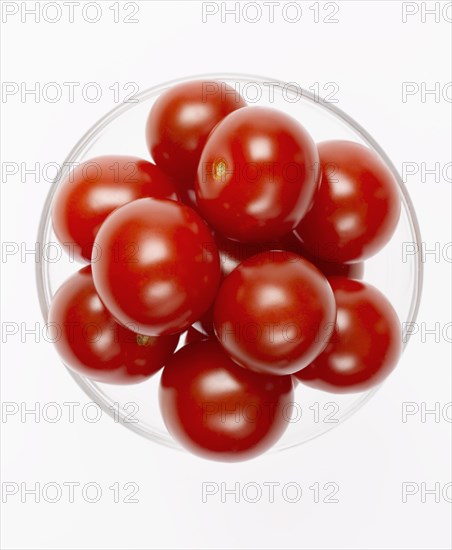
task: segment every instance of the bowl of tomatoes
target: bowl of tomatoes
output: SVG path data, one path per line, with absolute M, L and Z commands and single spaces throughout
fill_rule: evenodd
M 423 268 L 418 254 L 404 254 L 406 242 L 420 249 L 419 228 L 409 195 L 394 165 L 373 138 L 345 112 L 309 92 L 269 78 L 241 75 L 204 75 L 161 84 L 137 95 L 136 102 L 118 105 L 87 132 L 69 154 L 51 188 L 43 209 L 37 240 L 44 246 L 56 242 L 66 251 L 57 263 L 43 260 L 36 267 L 38 293 L 44 320 L 55 329 L 54 346 L 71 376 L 87 395 L 117 422 L 152 441 L 177 449 L 186 449 L 205 458 L 227 461 L 245 460 L 271 450 L 278 451 L 302 444 L 337 426 L 369 400 L 396 365 L 407 342 L 419 306 Z M 250 88 L 259 92 L 248 98 Z

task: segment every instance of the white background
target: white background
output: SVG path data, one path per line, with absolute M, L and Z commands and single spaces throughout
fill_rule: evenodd
M 304 446 L 239 464 L 212 463 L 143 440 L 105 416 L 98 423 L 89 423 L 78 414 L 72 424 L 66 415 L 56 424 L 17 415 L 2 418 L 2 483 L 11 483 L 99 483 L 103 492 L 99 503 L 88 503 L 76 489 L 74 502 L 69 504 L 66 492 L 58 504 L 12 495 L 2 505 L 2 548 L 9 549 L 280 548 L 327 549 L 445 549 L 451 547 L 451 491 L 422 497 L 422 487 L 443 489 L 451 480 L 451 424 L 444 416 L 451 413 L 450 332 L 422 337 L 421 330 L 413 337 L 397 369 L 374 398 L 346 423 Z M 262 17 L 254 23 L 255 9 L 221 20 L 221 7 L 203 23 L 201 2 L 138 2 L 137 23 L 123 23 L 124 16 L 134 9 L 119 2 L 119 23 L 114 23 L 113 1 L 98 2 L 102 14 L 97 24 L 84 21 L 79 3 L 71 24 L 66 8 L 60 21 L 53 24 L 30 15 L 21 23 L 24 7 L 16 2 L 18 13 L 6 17 L 3 1 L 1 80 L 28 87 L 49 82 L 80 82 L 72 103 L 66 91 L 55 104 L 42 96 L 2 95 L 2 163 L 61 163 L 78 139 L 95 121 L 118 103 L 109 86 L 136 82 L 140 90 L 174 78 L 210 72 L 262 74 L 308 86 L 336 82 L 340 107 L 361 123 L 378 141 L 401 172 L 405 162 L 444 167 L 451 160 L 450 98 L 416 94 L 402 101 L 402 82 L 433 88 L 437 81 L 441 89 L 450 82 L 451 8 L 438 16 L 422 17 L 422 5 L 430 9 L 435 3 L 410 3 L 409 10 L 420 10 L 402 22 L 403 2 L 338 1 L 337 24 L 321 22 L 330 9 L 320 1 L 320 23 L 314 21 L 313 1 L 298 3 L 303 9 L 299 22 L 290 22 L 296 11 L 283 12 L 283 2 L 275 4 L 274 22 L 269 21 L 268 8 L 262 6 Z M 426 248 L 448 250 L 449 257 L 426 255 L 424 293 L 418 320 L 421 326 L 444 329 L 450 321 L 450 234 L 451 198 L 449 175 L 413 175 L 406 180 L 420 223 Z M 2 400 L 31 408 L 35 404 L 89 401 L 63 368 L 50 343 L 16 335 L 2 343 Z M 50 184 L 42 177 L 1 174 L 2 240 L 34 246 L 40 213 Z M 2 321 L 32 325 L 41 321 L 34 280 L 34 257 L 2 257 Z M 236 484 L 278 482 L 273 503 L 265 492 L 256 504 L 229 496 L 222 503 L 220 492 L 202 502 L 202 482 Z M 138 483 L 138 503 L 115 503 L 109 485 Z M 316 502 L 310 486 L 331 482 L 339 485 L 338 503 Z M 432 408 L 438 403 L 443 416 L 414 414 L 402 423 L 402 405 L 405 401 Z M 85 82 L 98 82 L 103 92 L 99 102 L 90 103 L 79 93 Z M 300 501 L 292 503 L 280 493 L 282 484 L 294 482 L 304 490 Z M 402 501 L 402 483 L 415 483 L 419 491 Z

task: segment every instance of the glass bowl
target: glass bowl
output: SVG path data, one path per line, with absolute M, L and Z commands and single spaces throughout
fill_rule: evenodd
M 100 119 L 77 143 L 64 162 L 60 172 L 53 182 L 44 206 L 38 233 L 38 241 L 43 246 L 58 242 L 51 227 L 50 210 L 53 194 L 75 164 L 99 155 L 121 154 L 149 158 L 145 140 L 145 125 L 148 113 L 153 103 L 159 95 L 174 84 L 194 79 L 224 82 L 236 88 L 250 104 L 266 105 L 282 110 L 299 120 L 311 134 L 316 142 L 328 139 L 347 139 L 364 144 L 377 152 L 394 175 L 401 191 L 402 211 L 398 226 L 391 240 L 385 248 L 365 263 L 363 279 L 379 288 L 389 299 L 397 312 L 403 327 L 415 321 L 420 299 L 422 280 L 422 265 L 419 254 L 402 258 L 402 243 L 414 243 L 420 246 L 421 240 L 416 216 L 407 191 L 396 169 L 382 149 L 362 127 L 334 105 L 305 90 L 274 79 L 255 76 L 226 74 L 209 74 L 171 81 L 144 91 L 136 96 L 136 102 L 121 104 Z M 182 449 L 167 432 L 160 414 L 157 395 L 160 373 L 140 384 L 120 386 L 97 383 L 68 369 L 73 378 L 89 397 L 117 422 L 152 441 L 177 449 Z M 375 394 L 379 387 L 367 392 L 344 394 L 332 394 L 298 384 L 295 389 L 295 403 L 291 411 L 289 426 L 281 439 L 270 452 L 286 449 L 306 442 L 328 431 L 347 419 Z M 58 262 L 42 261 L 36 265 L 37 288 L 43 317 L 47 320 L 49 306 L 55 292 L 65 279 L 82 266 L 63 254 Z M 404 348 L 410 335 L 404 329 Z

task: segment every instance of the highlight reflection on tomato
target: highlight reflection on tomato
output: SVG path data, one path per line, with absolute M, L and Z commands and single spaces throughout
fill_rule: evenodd
M 241 263 L 222 283 L 214 305 L 214 326 L 216 335 L 227 352 L 240 365 L 259 372 L 283 375 L 293 373 L 308 365 L 325 347 L 334 325 L 336 313 L 334 298 L 330 285 L 321 272 L 305 259 L 290 252 L 272 251 L 254 256 Z
M 141 382 L 159 370 L 175 350 L 179 339 L 178 335 L 158 337 L 143 336 L 119 325 L 102 303 L 95 289 L 91 273 L 91 267 L 87 266 L 70 277 L 56 292 L 51 305 L 48 318 L 49 325 L 55 330 L 55 346 L 66 365 L 81 374 L 102 382 L 120 384 Z
M 177 200 L 176 188 L 172 180 L 154 164 L 140 158 L 129 156 L 103 156 L 94 158 L 79 165 L 66 179 L 58 189 L 54 198 L 52 208 L 52 220 L 54 230 L 60 242 L 68 246 L 76 259 L 90 262 L 92 255 L 93 242 L 100 227 L 109 214 L 117 208 L 136 199 L 148 197 Z
M 317 148 L 309 134 L 298 121 L 277 110 L 263 107 L 248 107 L 232 113 L 218 124 L 208 138 L 200 159 L 195 186 L 198 208 L 213 228 L 226 237 L 245 242 L 263 242 L 283 236 L 293 230 L 307 210 L 313 196 L 319 177 Z
M 139 199 L 118 209 L 110 215 L 99 230 L 95 242 L 102 253 L 100 259 L 93 263 L 93 276 L 95 285 L 101 299 L 119 322 L 125 325 L 135 324 L 139 333 L 150 335 L 170 334 L 184 331 L 205 313 L 213 302 L 220 279 L 219 258 L 212 235 L 203 220 L 189 207 L 169 200 Z
M 375 254 L 388 242 L 395 230 L 399 219 L 401 204 L 397 182 L 392 173 L 380 157 L 370 149 L 357 143 L 346 141 L 326 141 L 318 145 L 321 169 L 321 180 L 310 208 L 296 229 L 297 234 L 303 242 L 303 246 L 314 256 L 330 262 L 354 262 L 361 261 Z
M 366 390 L 381 382 L 394 368 L 400 356 L 402 347 L 402 336 L 400 323 L 396 313 L 386 297 L 370 284 L 351 280 L 343 277 L 334 277 L 329 280 L 337 303 L 337 323 L 329 344 L 321 354 L 306 368 L 295 374 L 298 379 L 310 386 L 332 392 L 353 392 Z
M 218 342 L 211 340 L 204 340 L 184 346 L 167 363 L 162 374 L 160 386 L 160 407 L 167 429 L 178 442 L 192 452 L 205 458 L 226 461 L 236 461 L 250 459 L 267 450 L 281 437 L 288 425 L 293 401 L 293 384 L 290 376 L 276 376 L 257 374 L 236 365 L 225 353 Z

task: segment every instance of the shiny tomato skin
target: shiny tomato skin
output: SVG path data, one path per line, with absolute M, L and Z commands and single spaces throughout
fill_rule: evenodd
M 137 334 L 118 324 L 102 303 L 95 289 L 91 273 L 91 266 L 87 266 L 74 274 L 57 290 L 50 307 L 48 321 L 55 331 L 55 346 L 64 363 L 77 373 L 101 382 L 113 384 L 125 384 L 141 382 L 160 370 L 175 350 L 179 339 L 178 335 L 151 337 Z
M 225 238 L 217 232 L 214 235 L 220 258 L 222 280 L 238 266 L 242 261 L 262 252 L 269 252 L 275 250 L 291 251 L 297 253 L 300 243 L 292 234 L 282 239 L 276 239 L 269 242 L 261 243 L 243 243 Z M 213 323 L 213 304 L 212 307 L 203 315 L 201 319 L 194 324 L 195 329 L 206 335 L 214 336 L 215 334 Z
M 176 179 L 181 188 L 191 188 L 195 176 L 201 153 L 209 134 L 219 121 L 235 110 L 246 106 L 246 102 L 233 88 L 221 82 L 196 80 L 175 85 L 161 94 L 152 107 L 148 117 L 146 128 L 146 139 L 152 157 L 157 165 L 163 170 Z
M 383 381 L 394 368 L 400 356 L 402 348 L 402 333 L 399 319 L 394 309 L 385 296 L 370 284 L 341 277 L 334 277 L 329 279 L 334 293 L 337 306 L 337 322 L 329 344 L 321 354 L 306 368 L 295 374 L 300 381 L 315 388 L 335 393 L 356 392 L 367 390 Z
M 232 113 L 217 125 L 210 135 L 202 152 L 195 183 L 195 191 L 199 210 L 212 227 L 225 237 L 243 242 L 264 242 L 282 237 L 292 231 L 299 222 L 309 206 L 319 179 L 317 148 L 311 137 L 301 124 L 283 112 L 264 107 L 248 107 Z
M 131 156 L 101 156 L 87 161 L 75 168 L 58 189 L 53 200 L 52 211 L 53 228 L 57 237 L 62 244 L 68 243 L 69 252 L 78 260 L 86 262 L 91 260 L 93 244 L 97 233 L 103 222 L 112 211 L 125 204 L 139 198 L 149 197 L 178 200 L 175 185 L 170 178 L 155 165 L 145 160 Z
M 265 252 L 269 252 L 276 250 L 290 251 L 295 253 L 299 253 L 300 243 L 292 234 L 281 239 L 276 239 L 269 242 L 261 243 L 243 243 L 225 238 L 216 232 L 214 236 L 220 257 L 222 280 L 237 267 L 240 263 L 254 255 Z M 214 336 L 215 334 L 213 323 L 213 312 L 214 308 L 213 305 L 194 326 L 198 330 L 207 335 Z
M 353 279 L 362 279 L 364 272 L 364 262 L 338 264 L 318 259 L 308 253 L 302 248 L 301 243 L 294 234 L 290 234 L 282 239 L 264 243 L 242 243 L 230 240 L 223 237 L 216 232 L 214 236 L 219 251 L 221 264 L 222 278 L 226 277 L 230 273 L 242 262 L 250 257 L 263 252 L 267 252 L 271 253 L 277 250 L 295 253 L 303 257 L 311 263 L 324 274 L 327 278 L 333 276 L 344 276 Z M 194 326 L 199 331 L 206 335 L 214 336 L 215 334 L 213 323 L 213 305 Z
M 193 453 L 205 458 L 230 462 L 250 459 L 266 451 L 282 436 L 288 424 L 290 406 L 293 401 L 293 384 L 290 376 L 273 376 L 256 374 L 237 365 L 225 354 L 219 343 L 212 339 L 192 343 L 179 350 L 168 362 L 162 374 L 159 395 L 161 412 L 168 430 L 179 443 Z
M 311 207 L 295 230 L 308 252 L 321 259 L 337 263 L 362 261 L 376 254 L 390 239 L 396 228 L 400 216 L 401 202 L 397 181 L 382 159 L 370 149 L 360 144 L 348 141 L 333 140 L 319 143 L 318 148 L 320 158 L 321 174 L 320 184 L 314 196 Z
M 294 373 L 311 363 L 327 344 L 336 319 L 336 308 L 331 288 L 325 276 L 307 260 L 293 253 L 282 251 L 272 251 L 254 256 L 244 261 L 224 279 L 217 296 L 214 307 L 214 329 L 219 340 L 227 352 L 238 364 L 261 373 L 285 375 Z
M 93 263 L 93 277 L 96 288 L 103 302 L 121 324 L 137 326 L 136 331 L 151 336 L 171 334 L 184 331 L 207 311 L 215 297 L 220 278 L 219 256 L 211 233 L 204 221 L 189 207 L 171 200 L 139 199 L 118 209 L 107 218 L 96 236 L 96 244 L 101 253 L 100 259 Z

